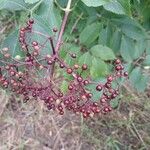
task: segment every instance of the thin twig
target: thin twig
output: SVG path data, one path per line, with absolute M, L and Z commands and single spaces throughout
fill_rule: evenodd
M 70 14 L 70 9 L 72 0 L 68 0 L 68 2 L 67 6 L 65 10 L 65 13 L 61 27 L 58 37 L 55 49 L 56 52 L 58 52 L 60 48 L 62 42 L 62 38 L 66 25 L 68 18 L 69 12 Z
M 53 39 L 51 37 L 49 38 L 51 46 L 53 53 L 54 56 L 56 53 L 53 42 Z
M 78 17 L 73 26 L 70 32 L 71 35 L 72 33 L 76 27 L 79 21 L 82 17 L 83 15 L 83 11 Z

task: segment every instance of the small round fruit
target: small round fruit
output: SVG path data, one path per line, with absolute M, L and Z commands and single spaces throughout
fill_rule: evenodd
M 121 63 L 120 59 L 116 59 L 115 62 L 115 64 L 120 64 Z
M 128 72 L 124 72 L 124 77 L 128 77 Z
M 58 30 L 55 26 L 53 29 L 53 32 L 58 32 Z
M 78 63 L 77 65 L 76 63 L 74 66 L 74 69 L 78 69 L 79 67 Z
M 29 19 L 29 23 L 32 24 L 34 23 L 34 19 Z
M 38 44 L 38 42 L 34 41 L 32 43 L 33 46 L 37 46 Z
M 59 114 L 62 115 L 64 114 L 64 111 L 60 111 Z
M 87 70 L 88 67 L 87 64 L 83 64 L 82 66 L 82 70 Z
M 97 85 L 96 88 L 97 91 L 101 91 L 103 87 L 101 86 L 103 85 Z
M 68 88 L 69 90 L 73 90 L 73 86 L 71 85 L 69 85 Z
M 88 80 L 84 80 L 84 82 L 83 82 L 85 86 L 89 84 L 89 81 Z
M 72 53 L 71 56 L 72 58 L 76 58 L 76 54 L 74 53 Z
M 59 66 L 61 67 L 59 68 L 64 68 L 65 67 L 64 64 L 61 63 Z
M 78 78 L 77 76 L 77 81 L 80 82 L 84 81 L 83 80 L 83 79 L 80 75 Z
M 112 82 L 113 81 L 113 77 L 112 76 L 108 76 L 107 79 L 108 82 Z
M 52 60 L 48 60 L 47 63 L 48 65 L 52 65 L 53 63 L 53 61 Z
M 72 74 L 73 70 L 70 68 L 68 68 L 67 71 L 68 74 Z

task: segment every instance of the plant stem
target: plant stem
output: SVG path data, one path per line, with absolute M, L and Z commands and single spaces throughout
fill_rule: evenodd
M 70 32 L 71 35 L 72 33 L 76 27 L 79 21 L 82 17 L 83 16 L 83 12 L 82 12 L 77 19 L 74 24 Z
M 65 10 L 66 11 L 70 12 L 70 11 L 72 0 L 68 0 L 68 2 L 67 6 Z
M 49 38 L 51 46 L 53 53 L 54 56 L 56 53 L 53 42 L 53 39 L 51 37 Z
M 68 18 L 69 12 L 70 14 L 71 8 L 70 10 L 72 0 L 68 0 L 68 4 L 67 5 L 65 10 L 64 8 L 65 13 L 61 26 L 60 30 L 56 44 L 55 49 L 53 46 L 53 42 L 51 38 L 50 40 L 53 51 L 53 56 L 56 55 L 58 56 L 58 52 L 62 43 L 62 38 L 65 28 Z M 54 73 L 55 66 L 55 62 L 52 64 L 50 77 L 52 78 Z
M 60 31 L 58 37 L 55 49 L 56 52 L 58 52 L 62 43 L 62 38 L 65 28 L 67 22 L 68 16 L 70 12 L 70 9 L 72 0 L 68 0 L 68 3 L 66 9 L 63 10 L 65 10 L 65 14 L 63 19 Z

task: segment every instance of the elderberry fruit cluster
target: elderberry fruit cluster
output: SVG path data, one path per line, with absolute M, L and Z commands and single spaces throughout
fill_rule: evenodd
M 60 115 L 64 114 L 65 110 L 68 110 L 77 114 L 82 114 L 84 118 L 100 113 L 105 114 L 111 111 L 112 109 L 110 102 L 114 99 L 119 95 L 119 82 L 115 87 L 114 83 L 120 78 L 129 76 L 128 75 L 119 59 L 114 60 L 114 70 L 112 74 L 108 76 L 105 83 L 102 83 L 93 81 L 91 77 L 84 77 L 83 74 L 84 72 L 88 71 L 89 67 L 86 63 L 81 66 L 77 64 L 70 66 L 59 56 L 59 51 L 55 51 L 54 38 L 45 36 L 46 39 L 44 43 L 40 43 L 37 41 L 32 39 L 28 41 L 29 35 L 35 34 L 39 34 L 39 36 L 45 35 L 33 30 L 34 20 L 30 19 L 27 23 L 25 27 L 21 28 L 19 32 L 19 41 L 21 49 L 24 55 L 23 57 L 19 56 L 12 57 L 9 48 L 5 47 L 1 50 L 2 59 L 0 59 L 0 86 L 14 93 L 14 95 L 21 96 L 24 103 L 30 100 L 40 100 L 44 102 L 48 110 L 57 111 Z M 41 55 L 42 51 L 48 41 L 53 52 L 52 54 Z M 94 93 L 92 93 L 87 86 L 94 85 L 96 92 L 99 92 L 99 98 L 97 99 L 92 98 Z M 67 81 L 68 85 L 67 91 L 63 92 L 61 88 L 62 81 Z M 70 57 L 73 58 L 77 58 L 76 54 L 71 54 Z M 55 27 L 53 30 L 54 34 L 58 31 Z M 64 76 L 65 73 L 68 76 Z

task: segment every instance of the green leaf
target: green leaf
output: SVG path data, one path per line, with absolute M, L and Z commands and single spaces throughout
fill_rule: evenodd
M 57 9 L 56 8 L 54 4 L 53 0 L 44 0 L 41 4 L 38 10 L 37 11 L 37 15 L 41 17 L 44 21 L 45 22 L 47 22 L 48 23 L 51 30 L 55 27 L 59 29 L 61 24 L 61 16 L 59 10 Z
M 102 29 L 99 36 L 99 44 L 105 45 L 109 47 L 110 45 L 111 40 L 113 32 L 113 28 L 109 21 L 107 23 L 107 27 Z
M 147 55 L 143 63 L 145 66 L 150 66 L 150 55 Z
M 140 67 L 138 67 L 134 69 L 133 70 L 130 75 L 130 81 L 133 83 L 131 84 L 136 84 L 136 82 L 138 82 L 140 80 L 141 76 L 141 71 Z
M 128 17 L 122 17 L 115 19 L 111 19 L 111 22 L 116 25 L 116 27 L 120 28 L 121 32 L 122 32 L 127 36 L 133 39 L 140 40 L 140 39 L 144 39 L 148 36 L 147 35 L 145 31 L 142 26 L 133 19 L 132 19 Z
M 73 66 L 75 62 L 74 59 L 71 58 L 69 54 L 67 54 L 64 60 L 69 66 Z
M 24 0 L 25 2 L 26 3 L 33 4 L 41 0 Z
M 60 88 L 63 93 L 66 93 L 67 92 L 69 83 L 67 81 L 63 81 Z
M 124 9 L 126 15 L 127 13 L 127 15 L 131 16 L 131 7 L 130 0 L 117 0 L 122 6 Z
M 101 77 L 99 76 L 104 76 L 108 74 L 108 67 L 106 63 L 100 59 L 96 58 L 93 57 L 92 61 L 92 65 L 90 69 L 91 76 L 95 79 Z
M 93 23 L 93 24 L 86 26 L 84 29 L 81 33 L 79 39 L 81 43 L 85 45 L 89 45 L 93 42 L 98 38 L 101 27 L 101 24 L 97 23 Z
M 113 50 L 115 54 L 120 50 L 121 42 L 122 35 L 120 31 L 118 30 L 116 30 L 113 34 L 111 38 L 110 48 L 112 48 L 112 50 Z
M 52 35 L 52 31 L 49 24 L 48 23 L 48 22 L 39 16 L 35 14 L 33 16 L 35 22 L 33 26 L 33 30 L 37 32 L 39 32 L 48 36 L 51 36 Z M 45 43 L 44 47 L 42 49 L 40 52 L 40 56 L 43 57 L 48 54 L 51 54 L 52 52 L 51 46 L 49 41 L 48 40 L 45 44 L 46 39 L 47 41 L 47 37 L 42 36 L 37 33 L 31 33 L 33 34 L 28 34 L 28 39 L 29 37 L 32 41 L 30 42 L 34 41 L 38 41 L 41 45 L 44 44 Z
M 16 30 L 8 35 L 8 36 L 4 41 L 1 46 L 2 48 L 7 47 L 9 48 L 9 51 L 12 57 L 15 57 L 17 55 L 23 56 L 23 53 L 20 49 L 20 45 L 18 41 L 18 34 L 19 30 L 18 29 Z
M 62 45 L 61 50 L 59 52 L 59 56 L 60 54 L 61 58 L 65 58 L 68 53 L 71 53 L 74 54 L 72 53 L 76 54 L 77 58 L 78 57 L 83 54 L 81 53 L 80 48 L 80 47 L 75 44 L 71 43 L 64 43 L 66 44 Z
M 126 37 L 128 36 L 123 36 L 122 39 L 121 45 L 121 49 L 120 51 L 121 55 L 124 59 L 125 61 L 130 62 L 134 60 L 135 59 L 139 58 L 143 53 L 146 47 L 146 42 L 143 40 L 141 40 L 135 41 L 130 38 Z
M 29 5 L 28 5 L 23 1 L 25 0 L 1 0 L 0 3 L 0 10 L 5 9 L 7 9 L 12 11 L 13 10 L 28 10 Z
M 92 63 L 92 57 L 89 52 L 87 52 L 83 54 L 79 59 L 79 64 L 81 65 L 86 64 L 90 67 Z
M 147 20 L 149 22 L 150 17 L 149 13 L 150 7 L 149 3 L 150 5 L 150 1 L 146 0 L 136 0 L 139 1 L 138 3 L 134 0 L 134 7 L 135 7 L 137 12 L 139 15 L 139 17 L 140 15 L 145 22 Z
M 48 35 L 52 35 L 53 34 L 52 29 L 48 22 L 46 21 L 48 20 L 46 20 L 40 16 L 35 14 L 34 13 L 33 17 L 35 21 L 33 28 L 33 29 L 37 31 L 37 30 L 44 34 Z
M 100 32 L 98 42 L 99 44 L 106 45 L 107 43 L 107 30 L 103 28 Z
M 121 46 L 121 50 L 120 51 L 121 55 L 126 62 L 132 62 L 133 60 L 134 45 L 133 41 L 131 41 L 133 40 L 125 36 L 123 36 L 122 39 Z
M 134 44 L 135 48 L 133 54 L 133 58 L 136 59 L 140 57 L 144 52 L 146 48 L 146 44 L 147 44 L 145 40 L 141 40 L 134 42 Z
M 86 89 L 90 91 L 92 94 L 93 92 L 92 100 L 95 101 L 99 101 L 103 93 L 101 90 L 101 92 L 96 90 L 96 85 L 94 84 L 90 84 L 86 86 Z M 100 83 L 101 83 L 101 80 L 97 81 Z M 102 79 L 104 78 L 100 78 L 98 79 Z M 95 83 L 95 80 L 94 81 Z
M 24 0 L 25 2 L 26 3 L 33 4 L 40 1 L 41 0 Z
M 93 55 L 93 56 L 101 58 L 103 60 L 114 60 L 115 58 L 115 56 L 112 50 L 113 49 L 111 49 L 106 46 L 98 45 L 96 45 L 92 47 L 91 50 L 90 50 Z
M 109 3 L 104 5 L 103 7 L 107 10 L 117 14 L 126 14 L 125 10 L 124 9 L 120 3 L 116 1 L 112 2 Z
M 122 25 L 121 29 L 124 34 L 125 34 L 129 37 L 134 39 L 138 39 L 137 40 L 146 38 L 146 33 L 145 35 L 144 31 L 139 28 L 135 26 L 130 26 L 132 25 L 128 26 L 130 25 Z
M 149 77 L 145 75 L 141 75 L 141 77 L 139 81 L 135 84 L 136 89 L 141 92 L 144 92 L 147 86 L 148 80 L 149 82 Z
M 101 6 L 108 3 L 112 1 L 113 0 L 82 0 L 83 3 L 89 7 L 96 7 Z
M 147 40 L 146 53 L 150 55 L 150 40 Z
M 147 85 L 149 78 L 148 76 L 143 75 L 140 67 L 135 68 L 131 73 L 130 76 L 130 80 L 132 84 L 138 91 L 143 92 L 145 89 Z
M 110 44 L 113 32 L 113 28 L 109 21 L 107 22 L 106 33 L 106 45 L 109 46 L 110 46 Z M 103 36 L 102 35 L 102 37 L 103 37 Z
M 58 4 L 62 7 L 68 6 L 67 5 L 68 0 L 57 0 Z
M 116 25 L 121 27 L 123 25 L 129 25 L 137 27 L 143 29 L 141 25 L 135 20 L 130 18 L 127 16 L 121 16 L 117 18 L 113 18 L 111 19 L 112 23 L 116 24 Z

